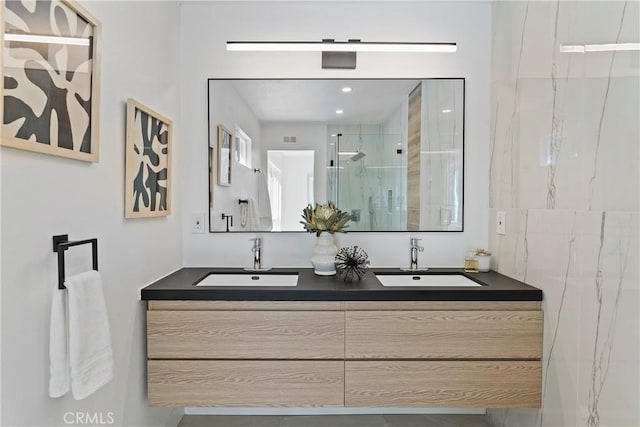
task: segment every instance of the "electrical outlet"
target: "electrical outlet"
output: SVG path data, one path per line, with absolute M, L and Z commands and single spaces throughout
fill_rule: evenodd
M 505 235 L 506 233 L 506 212 L 504 211 L 498 211 L 496 215 L 496 233 L 500 235 Z
M 204 233 L 204 214 L 201 212 L 193 212 L 192 215 L 191 226 L 191 230 L 193 234 L 199 233 L 198 234 Z

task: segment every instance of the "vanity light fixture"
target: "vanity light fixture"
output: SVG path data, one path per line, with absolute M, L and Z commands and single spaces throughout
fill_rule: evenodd
M 444 109 L 443 108 L 442 113 L 450 113 L 453 111 L 450 109 Z
M 457 45 L 453 42 L 363 42 L 358 39 L 351 39 L 341 42 L 334 39 L 324 39 L 320 41 L 226 41 L 226 51 L 255 51 L 290 52 L 322 52 L 322 69 L 356 69 L 356 52 L 398 52 L 429 53 L 453 53 L 457 51 Z
M 560 45 L 558 50 L 562 53 L 582 53 L 597 52 L 620 51 L 635 51 L 640 50 L 640 43 L 603 43 L 601 44 L 568 45 Z
M 4 33 L 4 40 L 7 41 L 49 44 L 57 44 L 81 46 L 90 46 L 90 38 L 69 37 L 51 36 L 17 33 Z
M 448 42 L 363 42 L 359 40 L 352 39 L 345 42 L 336 41 L 332 39 L 326 39 L 320 42 L 306 41 L 226 41 L 226 49 L 229 51 L 289 51 L 308 52 L 312 51 L 321 52 L 414 52 L 439 53 L 454 53 L 457 49 L 456 43 Z

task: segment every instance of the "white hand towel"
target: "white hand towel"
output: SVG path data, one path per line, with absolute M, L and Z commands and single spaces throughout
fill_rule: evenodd
M 66 325 L 68 348 L 68 357 L 65 364 L 70 375 L 70 385 L 74 399 L 79 400 L 86 398 L 108 382 L 113 378 L 114 366 L 109 325 L 100 275 L 97 271 L 89 271 L 68 278 L 65 283 L 68 302 L 67 307 Z M 52 381 L 55 390 L 64 390 L 63 376 L 59 375 L 60 369 L 59 363 L 60 358 L 56 357 L 56 364 L 52 358 L 51 365 L 50 396 Z M 51 352 L 61 353 L 59 344 L 50 343 Z M 59 307 L 58 296 L 54 296 L 54 306 Z M 56 333 L 52 335 L 52 339 L 61 335 L 55 326 Z M 63 316 L 56 315 L 57 320 Z M 52 320 L 54 316 L 52 311 Z
M 49 350 L 50 360 L 50 370 L 49 395 L 54 398 L 59 397 L 67 393 L 70 389 L 69 366 L 68 341 L 67 336 L 67 293 L 66 289 L 60 290 L 55 289 L 53 295 L 50 322 L 50 346 Z
M 259 218 L 257 203 L 253 198 L 248 198 L 247 209 L 248 218 L 247 223 L 247 229 L 250 231 L 260 231 Z

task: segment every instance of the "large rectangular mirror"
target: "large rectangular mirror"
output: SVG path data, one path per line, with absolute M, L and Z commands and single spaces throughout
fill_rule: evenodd
M 208 84 L 209 120 L 209 223 L 211 232 L 303 231 L 300 221 L 303 208 L 308 204 L 332 201 L 342 210 L 350 212 L 353 218 L 348 231 L 463 231 L 464 78 L 439 78 L 432 79 L 209 79 Z M 226 128 L 232 136 L 229 185 L 219 185 L 217 179 L 218 127 Z

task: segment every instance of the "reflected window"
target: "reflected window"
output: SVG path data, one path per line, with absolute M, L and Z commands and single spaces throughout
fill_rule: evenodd
M 235 153 L 236 161 L 240 164 L 245 166 L 248 168 L 252 167 L 251 161 L 252 145 L 252 139 L 236 124 L 235 131 Z

